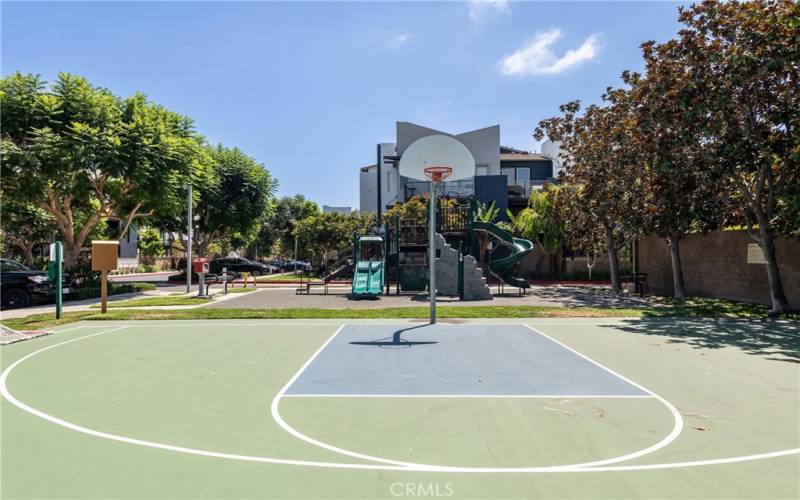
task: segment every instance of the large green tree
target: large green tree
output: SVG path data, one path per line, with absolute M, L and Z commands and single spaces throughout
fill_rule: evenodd
M 644 231 L 664 238 L 669 248 L 673 281 L 674 296 L 682 300 L 686 296 L 679 243 L 688 231 L 706 231 L 719 228 L 721 211 L 718 190 L 719 178 L 709 166 L 706 145 L 707 133 L 703 107 L 697 105 L 696 85 L 692 74 L 685 71 L 680 51 L 674 40 L 664 44 L 646 43 L 642 45 L 646 69 L 646 77 L 625 71 L 621 77 L 630 87 L 630 100 L 636 133 L 631 136 L 630 145 L 637 156 L 644 208 Z
M 0 125 L 2 162 L 3 196 L 29 201 L 52 216 L 63 243 L 65 264 L 69 267 L 76 265 L 80 253 L 87 249 L 86 240 L 101 221 L 114 215 L 124 221 L 117 236 L 121 237 L 135 219 L 156 213 L 176 210 L 180 205 L 181 187 L 192 172 L 200 142 L 189 119 L 149 101 L 141 93 L 127 98 L 117 97 L 107 90 L 92 85 L 84 78 L 64 73 L 50 86 L 38 76 L 17 72 L 0 80 Z
M 368 212 L 356 212 L 346 215 L 333 212 L 334 213 L 319 213 L 313 214 L 297 222 L 295 232 L 298 239 L 309 252 L 315 265 L 323 265 L 328 252 L 340 251 L 352 244 L 354 234 L 367 234 L 375 223 L 375 215 Z
M 14 201 L 3 195 L 0 199 L 0 236 L 3 240 L 4 246 L 11 247 L 22 256 L 23 262 L 29 266 L 34 266 L 34 248 L 49 242 L 56 229 L 53 217 L 45 211 L 34 204 Z
M 212 243 L 231 240 L 237 248 L 244 247 L 256 237 L 269 210 L 278 183 L 265 167 L 238 149 L 221 146 L 204 148 L 203 167 L 193 182 L 193 253 L 199 256 L 206 256 Z M 184 234 L 187 223 L 185 210 L 159 221 L 160 226 Z M 186 249 L 185 234 L 180 245 Z
M 741 219 L 753 240 L 759 244 L 765 257 L 773 314 L 789 311 L 775 252 L 775 239 L 779 233 L 795 234 L 798 222 L 796 210 L 800 188 L 800 37 L 800 4 L 791 0 L 753 0 L 745 2 L 727 2 L 707 1 L 681 9 L 679 19 L 683 26 L 676 44 L 683 60 L 683 71 L 692 75 L 697 106 L 702 107 L 707 135 L 705 145 L 710 155 L 710 165 L 722 179 L 719 188 L 726 199 L 730 213 Z
M 320 214 L 321 210 L 317 204 L 299 195 L 283 197 L 273 201 L 269 214 L 262 226 L 258 236 L 259 245 L 266 250 L 270 249 L 274 252 L 283 256 L 293 255 L 295 229 L 297 222 L 310 216 Z M 307 253 L 307 249 L 298 242 L 298 249 L 302 255 Z
M 592 105 L 587 107 L 581 115 L 580 102 L 574 101 L 561 106 L 562 115 L 541 121 L 534 132 L 535 139 L 540 140 L 546 135 L 556 141 L 560 141 L 565 152 L 563 182 L 570 185 L 571 194 L 580 194 L 572 208 L 586 212 L 583 219 L 603 229 L 613 292 L 618 293 L 622 291 L 618 251 L 627 243 L 640 234 L 643 223 L 642 196 L 642 184 L 632 137 L 636 133 L 629 92 L 623 89 L 608 89 L 603 96 L 604 106 Z M 596 226 L 585 229 L 595 232 Z

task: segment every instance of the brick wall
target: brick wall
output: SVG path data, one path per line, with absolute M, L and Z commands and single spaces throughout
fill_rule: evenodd
M 718 297 L 766 304 L 770 304 L 767 274 L 764 264 L 748 263 L 748 245 L 755 243 L 745 231 L 717 231 L 706 235 L 694 234 L 686 236 L 681 242 L 681 256 L 687 292 L 692 295 Z M 647 274 L 647 284 L 650 292 L 661 295 L 672 295 L 673 289 L 669 249 L 664 240 L 656 237 L 646 237 L 639 241 L 639 271 Z M 793 309 L 800 309 L 800 241 L 779 237 L 776 242 L 776 253 L 785 292 Z

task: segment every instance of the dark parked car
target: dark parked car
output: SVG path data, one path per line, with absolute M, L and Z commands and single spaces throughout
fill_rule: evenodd
M 266 275 L 272 272 L 272 267 L 246 258 L 221 258 L 212 260 L 208 269 L 214 273 L 221 274 L 223 268 L 238 273 L 247 272 L 254 276 Z
M 7 259 L 0 259 L 0 282 L 3 308 L 27 307 L 35 302 L 51 301 L 55 299 L 56 288 L 53 283 L 49 280 L 46 272 L 33 270 L 18 262 Z M 62 274 L 62 280 L 63 296 L 67 296 L 73 293 L 71 286 L 71 277 L 67 274 Z
M 296 261 L 289 259 L 285 260 L 282 264 L 278 258 L 273 261 L 273 266 L 286 272 L 291 272 L 296 270 L 301 271 L 307 272 L 311 270 L 311 266 L 310 263 L 302 261 Z

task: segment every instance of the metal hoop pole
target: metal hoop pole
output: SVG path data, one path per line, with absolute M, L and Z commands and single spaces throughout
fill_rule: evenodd
M 436 222 L 435 213 L 437 181 L 431 180 L 429 204 L 429 274 L 429 291 L 430 313 L 430 324 L 436 324 L 436 255 L 435 240 Z

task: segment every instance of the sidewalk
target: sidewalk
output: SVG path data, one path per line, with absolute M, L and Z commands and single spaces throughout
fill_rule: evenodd
M 24 317 L 36 314 L 55 314 L 55 304 L 44 304 L 25 308 L 0 310 L 0 320 Z M 109 303 L 123 300 L 150 297 L 168 296 L 173 293 L 184 290 L 186 286 L 180 286 L 177 290 L 173 287 L 146 291 L 111 295 L 107 298 Z M 92 298 L 90 299 L 65 301 L 62 308 L 62 312 L 67 312 L 87 310 L 91 309 L 91 305 L 100 304 L 99 298 Z

